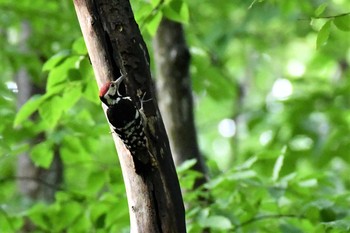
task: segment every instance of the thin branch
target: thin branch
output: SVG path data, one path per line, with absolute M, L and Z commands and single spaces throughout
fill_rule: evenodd
M 325 16 L 313 17 L 311 18 L 318 19 L 327 19 L 340 17 L 348 15 L 350 15 L 350 12 L 346 12 L 348 13 L 344 13 L 332 16 Z
M 49 183 L 42 179 L 38 178 L 31 177 L 15 176 L 10 176 L 0 179 L 0 183 L 3 183 L 15 180 L 25 180 L 34 181 L 38 183 L 42 184 L 50 188 L 55 190 L 59 190 L 63 191 L 63 189 L 57 185 Z
M 80 199 L 85 198 L 83 194 L 79 192 L 65 188 L 65 187 L 50 183 L 46 182 L 46 181 L 39 178 L 28 177 L 18 176 L 7 176 L 9 177 L 1 178 L 0 180 L 0 184 L 2 183 L 9 182 L 15 180 L 21 180 L 34 181 L 50 188 L 56 191 L 60 191 L 70 195 L 73 199 L 82 200 Z
M 329 16 L 313 16 L 309 18 L 301 18 L 297 20 L 301 20 L 299 21 L 304 20 L 319 19 L 333 19 L 338 17 L 347 16 L 345 15 L 350 15 L 350 12 L 345 12 L 347 13 L 342 13 L 337 15 Z

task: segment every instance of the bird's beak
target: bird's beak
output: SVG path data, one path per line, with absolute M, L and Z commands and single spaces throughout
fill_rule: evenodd
M 125 77 L 126 76 L 122 75 L 116 80 L 111 82 L 114 83 L 116 85 L 117 89 L 116 89 L 119 96 L 121 96 L 121 94 L 119 92 L 119 87 L 122 82 L 125 78 Z

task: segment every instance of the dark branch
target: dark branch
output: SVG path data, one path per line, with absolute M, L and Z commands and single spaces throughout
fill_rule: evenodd
M 301 18 L 297 20 L 304 20 L 319 19 L 333 19 L 338 17 L 347 16 L 345 15 L 350 15 L 350 12 L 346 12 L 348 13 L 342 13 L 337 15 L 329 16 L 313 16 L 309 18 Z

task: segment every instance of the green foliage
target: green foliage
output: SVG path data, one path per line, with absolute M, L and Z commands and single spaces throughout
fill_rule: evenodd
M 32 149 L 30 155 L 30 157 L 36 166 L 37 166 L 45 168 L 49 168 L 50 165 L 54 155 L 53 154 L 52 145 L 50 145 L 50 141 L 48 141 L 35 145 Z
M 2 76 L 0 88 L 0 111 L 2 122 L 0 126 L 0 193 L 0 231 L 5 233 L 20 232 L 23 227 L 29 223 L 36 227 L 36 232 L 129 232 L 129 217 L 124 187 L 114 147 L 98 97 L 98 92 L 84 42 L 81 36 L 71 1 L 61 1 L 54 3 L 39 1 L 32 3 L 24 1 L 14 5 L 7 1 L 0 1 L 0 22 L 7 37 L 2 38 L 0 58 L 5 62 L 0 65 Z M 50 167 L 55 154 L 60 154 L 64 168 L 63 178 L 65 182 L 61 185 L 52 183 L 41 183 L 41 185 L 58 188 L 60 191 L 55 194 L 55 202 L 49 203 L 33 200 L 19 193 L 17 179 L 26 181 L 27 177 L 16 177 L 16 162 L 21 152 L 26 152 L 36 166 L 43 168 Z M 28 71 L 33 83 L 44 89 L 44 93 L 33 96 L 17 111 L 16 103 L 17 91 L 16 87 L 11 87 L 13 79 L 20 68 Z M 27 49 L 20 50 L 22 41 L 18 40 L 22 31 L 21 22 L 27 21 L 31 29 L 30 40 L 26 42 Z M 53 14 L 44 21 L 38 14 Z M 27 18 L 22 18 L 21 12 L 26 12 Z M 11 24 L 7 23 L 7 17 L 11 19 Z M 45 12 L 40 10 L 45 4 Z
M 324 3 L 323 3 L 316 8 L 315 12 L 315 16 L 317 17 L 321 15 L 326 9 L 328 5 L 328 3 L 326 2 Z
M 336 26 L 339 30 L 348 31 L 350 31 L 350 14 L 346 14 L 348 15 L 342 15 L 334 18 L 334 21 L 333 21 Z
M 189 232 L 198 232 L 210 228 L 211 232 L 348 232 L 350 224 L 349 200 L 350 144 L 350 105 L 350 83 L 349 16 L 350 6 L 348 1 L 319 2 L 311 1 L 259 1 L 153 0 L 132 2 L 135 15 L 150 49 L 152 39 L 163 16 L 183 24 L 192 56 L 191 73 L 196 107 L 195 111 L 201 150 L 206 155 L 210 181 L 203 186 L 193 190 L 195 179 L 202 175 L 190 169 L 196 161 L 188 161 L 177 169 L 182 188 L 189 191 L 183 196 L 188 207 L 186 217 Z M 124 185 L 108 126 L 101 108 L 96 84 L 71 1 L 20 1 L 15 3 L 0 0 L 1 49 L 0 120 L 0 232 L 18 232 L 30 221 L 36 228 L 36 232 L 129 232 L 129 217 Z M 56 153 L 60 155 L 64 166 L 63 176 L 64 180 L 52 203 L 30 199 L 19 192 L 16 174 L 16 161 L 22 152 L 27 152 L 35 165 L 44 168 L 49 167 Z M 25 69 L 35 84 L 46 92 L 31 97 L 19 110 L 16 105 L 18 89 L 11 87 L 20 69 Z M 235 132 L 230 136 L 223 134 L 219 124 L 225 119 L 233 119 Z M 30 24 L 31 32 L 26 43 L 21 38 L 24 23 Z M 39 142 L 32 141 L 39 136 L 44 138 Z
M 141 23 L 140 27 L 143 33 L 149 33 L 149 35 L 154 36 L 161 21 L 162 17 L 165 17 L 174 21 L 186 24 L 189 22 L 189 8 L 187 3 L 183 0 L 155 0 L 151 1 L 138 1 L 133 4 L 134 12 L 136 21 Z
M 350 193 L 341 188 L 336 188 L 337 185 L 346 186 L 346 182 L 336 179 L 337 169 L 325 169 L 310 175 L 303 175 L 295 172 L 276 178 L 276 167 L 284 170 L 279 156 L 272 171 L 265 170 L 265 174 L 259 173 L 259 159 L 255 158 L 244 164 L 235 166 L 219 176 L 212 179 L 202 188 L 196 192 L 185 193 L 185 200 L 190 200 L 191 207 L 187 209 L 187 215 L 192 221 L 188 224 L 190 232 L 198 232 L 202 229 L 209 227 L 213 232 L 256 232 L 257 228 L 261 232 L 346 232 L 350 230 L 350 212 L 347 205 Z M 189 177 L 181 176 L 187 172 L 181 168 L 180 177 L 181 185 L 188 182 Z M 204 197 L 208 198 L 210 204 L 199 201 Z M 349 173 L 349 164 L 343 163 Z
M 349 2 L 336 5 L 329 2 L 317 5 L 307 1 L 287 2 L 255 1 L 251 4 L 243 1 L 234 3 L 222 1 L 215 1 L 216 7 L 208 7 L 210 1 L 190 1 L 191 17 L 186 36 L 191 47 L 192 63 L 191 71 L 197 104 L 196 119 L 198 124 L 201 147 L 209 159 L 209 169 L 212 173 L 210 182 L 198 191 L 185 194 L 185 200 L 191 204 L 187 212 L 189 232 L 198 232 L 207 227 L 216 232 L 348 232 L 350 227 L 349 211 L 344 207 L 350 198 L 349 187 L 350 183 L 346 175 L 349 171 L 349 122 L 348 101 L 350 49 L 349 33 L 345 30 L 347 25 L 346 18 L 350 9 Z M 226 138 L 220 131 L 220 122 L 227 118 L 236 121 L 236 135 Z M 219 229 L 218 225 L 211 224 L 211 219 L 219 217 L 229 229 Z M 183 170 L 180 174 L 181 184 L 185 186 L 192 183 L 191 177 L 182 176 Z M 289 87 L 279 92 L 281 81 Z M 201 202 L 203 196 L 209 198 L 209 204 Z M 217 85 L 218 89 L 211 90 L 212 85 Z M 224 170 L 222 174 L 218 168 Z
M 173 1 L 169 1 L 169 3 L 164 5 L 163 9 L 163 13 L 165 17 L 169 18 L 171 20 L 182 23 L 188 23 L 189 17 L 189 12 L 188 5 L 182 0 L 171 0 Z
M 321 28 L 318 34 L 317 38 L 316 47 L 319 48 L 325 44 L 328 40 L 330 33 L 331 20 L 328 20 Z

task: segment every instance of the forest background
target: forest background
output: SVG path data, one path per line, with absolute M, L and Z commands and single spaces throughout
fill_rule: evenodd
M 322 1 L 259 1 L 153 0 L 149 1 L 132 1 L 133 10 L 152 58 L 151 65 L 155 73 L 152 40 L 163 17 L 182 23 L 191 55 L 190 71 L 193 91 L 195 119 L 200 149 L 207 167 L 208 182 L 202 186 L 184 194 L 188 232 L 201 232 L 204 228 L 215 232 L 348 232 L 350 228 L 350 68 L 350 2 L 344 0 Z M 74 9 L 72 1 L 23 0 L 19 1 L 0 0 L 0 174 L 0 232 L 18 232 L 26 229 L 31 232 L 129 232 L 129 219 L 124 184 L 111 136 L 97 95 L 98 91 Z M 199 173 L 191 170 L 193 159 L 177 167 L 182 189 L 191 190 Z M 216 201 L 203 202 L 203 197 Z

